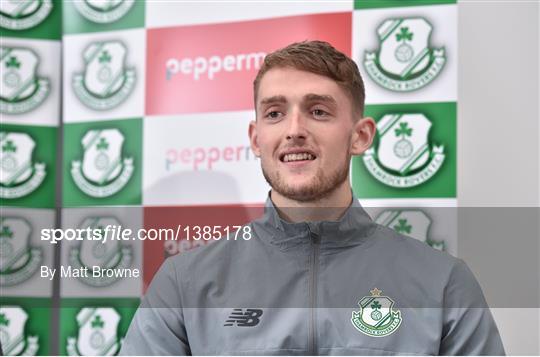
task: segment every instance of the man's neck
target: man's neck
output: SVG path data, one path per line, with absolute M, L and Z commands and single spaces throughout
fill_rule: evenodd
M 339 220 L 350 206 L 352 201 L 352 195 L 348 180 L 328 196 L 315 201 L 303 202 L 297 201 L 286 197 L 273 190 L 271 192 L 271 199 L 280 217 L 285 220 L 293 223 L 304 222 L 327 221 L 335 221 Z

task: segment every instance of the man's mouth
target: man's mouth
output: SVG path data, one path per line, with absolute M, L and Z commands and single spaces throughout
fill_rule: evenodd
M 281 161 L 287 163 L 287 162 L 306 161 L 311 161 L 316 159 L 316 157 L 313 153 L 309 152 L 297 152 L 295 153 L 286 153 L 281 155 L 280 158 Z

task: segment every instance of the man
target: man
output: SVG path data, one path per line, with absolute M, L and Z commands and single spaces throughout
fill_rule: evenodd
M 363 117 L 364 87 L 357 67 L 352 60 L 324 42 L 313 41 L 292 44 L 267 56 L 254 82 L 256 121 L 250 123 L 249 134 L 252 150 L 260 158 L 264 176 L 272 188 L 267 200 L 264 217 L 248 224 L 252 240 L 225 240 L 167 259 L 156 275 L 130 327 L 121 352 L 125 354 L 194 355 L 284 354 L 288 355 L 349 354 L 361 355 L 400 354 L 438 355 L 504 354 L 502 343 L 479 286 L 463 262 L 411 238 L 405 237 L 372 222 L 351 192 L 349 181 L 350 156 L 364 153 L 372 143 L 376 129 L 373 119 Z

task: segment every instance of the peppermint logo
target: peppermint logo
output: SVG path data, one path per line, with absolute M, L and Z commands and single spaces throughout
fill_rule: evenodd
M 136 79 L 136 74 L 134 68 L 125 68 L 125 62 L 127 54 L 127 50 L 124 44 L 119 41 L 108 41 L 104 42 L 96 42 L 89 45 L 85 50 L 83 54 L 85 69 L 83 73 L 75 73 L 72 79 L 74 93 L 83 104 L 94 110 L 106 110 L 114 108 L 124 101 L 132 93 Z
M 39 336 L 25 336 L 25 326 L 28 319 L 28 314 L 20 306 L 0 306 L 0 342 L 4 355 L 29 355 L 27 356 L 36 355 L 39 348 Z
M 29 244 L 32 229 L 29 223 L 25 220 L 21 218 L 11 217 L 0 217 L 0 286 L 13 286 L 21 283 L 28 279 L 36 273 L 42 261 L 42 250 L 39 248 L 31 247 Z
M 85 307 L 80 310 L 76 317 L 78 325 L 78 337 L 69 337 L 67 341 L 67 351 L 69 355 L 74 356 L 82 355 L 95 356 L 107 356 L 114 355 L 120 350 L 121 342 L 117 335 L 117 331 L 120 320 L 120 316 L 114 308 L 107 307 L 93 308 Z
M 90 272 L 94 266 L 107 269 L 126 269 L 130 267 L 132 263 L 132 248 L 128 245 L 121 245 L 119 240 L 92 240 L 85 237 L 79 246 L 72 248 L 69 254 L 69 260 L 71 267 L 78 270 L 86 266 Z M 104 238 L 105 232 L 104 227 L 111 226 L 121 226 L 121 223 L 113 217 L 92 217 L 84 220 L 79 228 L 84 229 L 90 228 L 91 231 L 100 230 Z M 119 277 L 115 276 L 95 276 L 90 274 L 79 277 L 80 281 L 90 286 L 97 287 L 101 287 L 110 285 L 118 281 Z
M 196 81 L 205 77 L 212 81 L 219 72 L 248 71 L 254 69 L 259 69 L 267 53 L 261 52 L 256 53 L 241 54 L 231 55 L 227 55 L 223 57 L 217 56 L 213 56 L 209 58 L 204 57 L 186 58 L 181 59 L 169 58 L 166 63 L 166 79 L 171 80 L 177 74 L 181 74 L 190 76 Z
M 36 26 L 42 22 L 50 13 L 53 7 L 53 4 L 51 0 L 27 0 L 23 1 L 17 0 L 7 0 L 3 1 L 0 1 L 0 27 L 12 30 L 25 30 Z
M 180 168 L 187 168 L 195 171 L 202 170 L 213 170 L 215 166 L 225 162 L 247 162 L 259 159 L 253 153 L 249 145 L 239 145 L 237 146 L 232 146 L 218 147 L 214 146 L 207 148 L 201 147 L 177 149 L 172 147 L 166 151 L 165 164 L 165 171 L 171 171 Z
M 445 48 L 435 49 L 429 47 L 429 41 L 432 30 L 431 24 L 423 18 L 398 18 L 385 20 L 377 29 L 380 49 L 376 52 L 365 52 L 364 65 L 369 76 L 379 85 L 392 91 L 403 92 L 418 90 L 433 81 L 439 74 L 446 63 Z
M 44 102 L 50 91 L 49 84 L 49 79 L 37 76 L 37 69 L 39 65 L 39 58 L 35 52 L 28 48 L 6 47 L 0 47 L 0 67 L 2 70 L 0 86 L 0 112 L 6 114 L 19 114 L 28 112 L 34 109 Z
M 244 309 L 233 309 L 229 317 L 226 321 L 224 325 L 225 326 L 252 327 L 253 327 L 259 324 L 263 311 L 262 309 L 248 309 L 242 310 Z
M 395 332 L 401 324 L 402 320 L 400 310 L 393 310 L 394 301 L 387 296 L 382 296 L 382 291 L 376 288 L 370 291 L 371 296 L 364 296 L 358 303 L 360 310 L 352 312 L 351 322 L 357 330 L 369 336 L 376 337 L 382 337 L 387 336 Z
M 12 199 L 22 197 L 28 195 L 39 187 L 46 176 L 45 163 L 32 163 L 32 154 L 35 147 L 35 142 L 27 133 L 4 132 L 0 132 L 0 198 L 7 199 Z
M 363 160 L 368 171 L 379 181 L 391 187 L 402 188 L 414 187 L 428 181 L 441 167 L 445 159 L 444 146 L 434 146 L 430 150 L 430 144 L 428 140 L 428 134 L 432 124 L 423 114 L 387 114 L 377 123 L 378 147 L 369 149 L 364 155 Z
M 135 1 L 133 0 L 80 0 L 72 2 L 80 14 L 90 21 L 101 24 L 115 22 L 124 16 L 132 7 Z
M 428 234 L 432 221 L 430 217 L 423 211 L 419 209 L 393 209 L 382 211 L 375 220 L 375 222 L 393 229 L 397 232 L 417 239 L 424 242 L 435 249 L 443 252 L 446 249 L 444 241 L 431 239 Z
M 82 162 L 78 160 L 72 162 L 71 174 L 75 183 L 83 192 L 92 197 L 100 198 L 104 197 L 108 197 L 120 191 L 128 182 L 132 176 L 134 168 L 133 163 L 133 157 L 122 158 L 122 149 L 124 141 L 124 135 L 117 129 L 107 129 L 103 130 L 91 130 L 87 132 L 82 139 L 82 146 L 84 150 L 84 154 Z

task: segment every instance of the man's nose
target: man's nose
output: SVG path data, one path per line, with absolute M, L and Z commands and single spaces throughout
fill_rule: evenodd
M 289 124 L 287 128 L 287 139 L 289 140 L 306 139 L 307 135 L 307 130 L 306 126 L 307 124 L 306 119 L 299 110 L 294 110 L 291 114 L 289 118 Z

